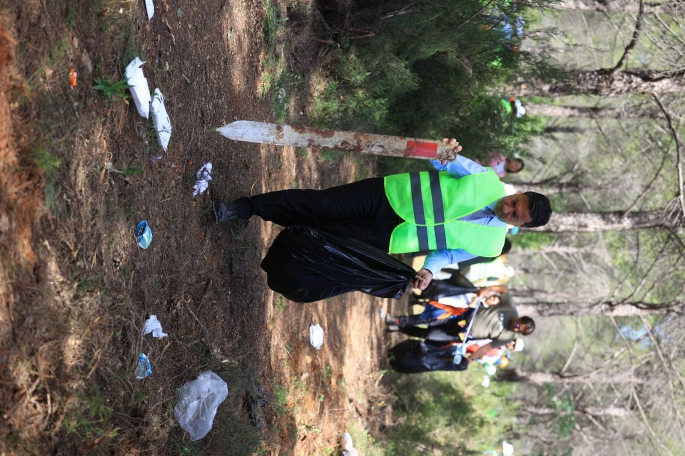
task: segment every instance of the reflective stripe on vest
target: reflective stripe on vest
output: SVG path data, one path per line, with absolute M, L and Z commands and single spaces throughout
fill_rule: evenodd
M 435 225 L 427 228 L 424 207 L 423 194 L 421 190 L 421 178 L 419 172 L 412 172 L 410 176 L 412 199 L 415 220 L 417 225 L 416 229 L 419 243 L 419 250 L 429 250 L 428 228 L 433 229 L 436 241 L 436 249 L 441 250 L 447 249 L 447 244 L 444 224 L 445 218 L 441 187 L 438 173 L 429 173 L 429 178 L 430 188 L 433 206 L 433 221 L 441 225 Z

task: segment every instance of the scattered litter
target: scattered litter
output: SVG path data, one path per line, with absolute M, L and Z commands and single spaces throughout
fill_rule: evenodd
M 150 228 L 145 220 L 137 225 L 135 233 L 138 245 L 144 249 L 148 248 L 152 240 L 152 233 Z
M 486 373 L 491 376 L 495 375 L 497 370 L 495 366 L 491 364 L 487 364 L 485 368 Z
M 74 70 L 76 69 L 71 68 L 68 76 L 69 84 L 72 90 L 77 85 L 77 81 L 78 73 Z
M 143 336 L 152 333 L 153 338 L 163 338 L 168 336 L 168 334 L 163 332 L 161 324 L 155 315 L 151 315 L 146 321 L 144 325 L 143 332 Z
M 310 326 L 310 343 L 316 350 L 320 349 L 323 343 L 324 332 L 319 324 L 313 325 L 312 323 Z
M 164 103 L 164 99 L 160 90 L 156 87 L 151 105 L 153 119 L 158 135 L 159 143 L 166 152 L 170 138 L 172 129 L 169 116 L 168 115 Z
M 279 104 L 282 104 L 286 96 L 286 91 L 284 88 L 280 88 L 278 91 L 278 95 L 277 99 Z
M 181 427 L 189 433 L 192 441 L 196 441 L 205 437 L 211 429 L 219 404 L 227 398 L 228 394 L 227 384 L 215 372 L 207 371 L 200 374 L 196 380 L 184 384 L 180 390 L 179 401 L 174 408 L 174 414 Z
M 146 10 L 147 10 L 148 20 L 150 21 L 154 14 L 154 8 L 153 1 L 151 0 L 145 0 Z
M 505 441 L 503 441 L 503 456 L 513 456 L 514 454 L 514 450 L 513 445 Z
M 359 456 L 358 452 L 353 446 L 351 435 L 345 431 L 341 438 L 342 456 Z
M 484 388 L 488 388 L 490 384 L 490 378 L 489 376 L 485 376 L 481 384 Z
M 144 75 L 141 67 L 145 62 L 136 57 L 126 68 L 125 73 L 127 84 L 131 86 L 130 90 L 137 109 L 140 115 L 146 118 L 149 118 L 150 100 L 151 102 L 150 92 L 147 80 Z
M 137 365 L 136 379 L 143 379 L 151 375 L 152 371 L 151 364 L 148 358 L 144 353 L 140 353 Z
M 154 163 L 162 159 L 162 156 L 160 155 L 156 156 L 151 156 L 150 160 L 153 164 Z
M 212 163 L 207 161 L 200 169 L 197 173 L 197 181 L 194 186 L 194 191 L 193 196 L 201 194 L 208 188 L 211 179 Z

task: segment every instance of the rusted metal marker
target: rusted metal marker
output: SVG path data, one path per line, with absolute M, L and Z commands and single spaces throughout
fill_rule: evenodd
M 230 139 L 249 142 L 306 148 L 335 150 L 389 156 L 423 159 L 454 160 L 458 154 L 453 150 L 455 146 L 432 140 L 332 130 L 322 130 L 310 128 L 242 120 L 236 121 L 217 129 L 223 135 Z

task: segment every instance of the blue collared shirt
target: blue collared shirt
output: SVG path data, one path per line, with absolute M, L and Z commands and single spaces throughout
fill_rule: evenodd
M 435 275 L 444 267 L 450 264 L 456 263 L 470 259 L 476 256 L 462 249 L 434 250 L 426 257 L 423 268 L 429 270 Z M 431 162 L 438 171 L 445 171 L 455 177 L 460 178 L 468 175 L 482 173 L 488 171 L 488 168 L 478 164 L 469 159 L 462 156 L 458 155 L 455 161 L 442 165 L 439 160 L 431 160 Z M 502 222 L 494 215 L 474 220 L 469 220 L 468 223 L 474 223 L 479 225 L 506 228 L 506 223 Z M 486 207 L 495 210 L 496 201 Z

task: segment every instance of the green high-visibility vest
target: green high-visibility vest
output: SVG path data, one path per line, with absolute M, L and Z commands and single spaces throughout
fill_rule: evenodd
M 492 257 L 500 255 L 506 235 L 506 227 L 490 227 L 457 220 L 482 209 L 505 195 L 504 187 L 496 174 L 491 169 L 486 172 L 456 178 L 445 172 L 417 172 L 393 175 L 385 177 L 384 182 L 386 195 L 393 209 L 404 220 L 392 231 L 389 253 L 405 253 L 431 250 L 462 249 L 476 256 Z

